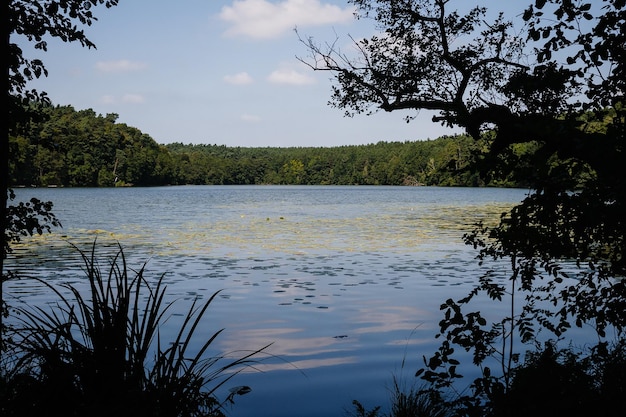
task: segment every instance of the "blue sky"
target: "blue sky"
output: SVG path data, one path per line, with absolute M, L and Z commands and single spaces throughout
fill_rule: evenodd
M 181 1 L 151 0 L 123 0 L 112 9 L 96 8 L 97 23 L 85 29 L 88 36 L 97 46 L 96 50 L 51 40 L 47 53 L 25 51 L 28 56 L 42 58 L 49 71 L 49 77 L 34 81 L 30 86 L 47 92 L 55 104 L 69 104 L 78 109 L 90 108 L 99 114 L 118 113 L 120 122 L 139 128 L 161 144 L 172 142 L 218 144 L 233 146 L 333 146 L 393 141 L 433 139 L 454 132 L 431 121 L 432 114 L 423 111 L 414 122 L 407 124 L 402 113 L 378 113 L 372 116 L 343 117 L 343 112 L 327 105 L 331 92 L 331 74 L 323 72 L 314 72 L 296 59 L 308 53 L 294 31 L 295 26 L 303 36 L 312 36 L 320 42 L 331 41 L 340 35 L 340 42 L 350 43 L 347 34 L 357 38 L 373 34 L 371 22 L 354 20 L 351 6 L 344 0 L 189 0 Z

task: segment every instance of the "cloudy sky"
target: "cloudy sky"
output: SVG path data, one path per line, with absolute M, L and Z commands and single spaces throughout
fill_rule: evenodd
M 378 113 L 373 116 L 343 117 L 342 111 L 327 106 L 331 91 L 330 73 L 312 71 L 296 59 L 307 54 L 294 29 L 321 42 L 334 40 L 337 36 L 348 46 L 349 35 L 356 38 L 372 34 L 371 22 L 355 21 L 352 9 L 346 0 L 123 0 L 113 9 L 96 8 L 95 13 L 99 20 L 85 31 L 98 50 L 82 48 L 77 44 L 50 42 L 48 53 L 37 53 L 49 70 L 49 77 L 34 82 L 32 86 L 47 92 L 55 104 L 69 104 L 78 109 L 90 108 L 99 114 L 118 113 L 120 122 L 139 128 L 160 143 L 180 142 L 189 143 L 224 144 L 231 146 L 331 146 L 392 141 L 432 139 L 453 132 L 429 121 L 432 115 L 424 112 L 408 125 L 400 113 Z

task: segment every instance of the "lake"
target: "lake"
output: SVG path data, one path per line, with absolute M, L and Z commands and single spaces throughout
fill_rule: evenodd
M 195 297 L 205 298 L 221 290 L 198 335 L 203 336 L 225 327 L 212 354 L 250 350 L 272 343 L 256 368 L 236 376 L 226 388 L 248 384 L 253 392 L 236 399 L 235 405 L 227 410 L 230 416 L 284 417 L 343 416 L 355 398 L 368 408 L 380 405 L 386 411 L 394 375 L 411 383 L 423 355 L 430 355 L 438 346 L 434 338 L 440 317 L 439 304 L 447 298 L 464 296 L 480 273 L 473 249 L 463 244 L 462 237 L 479 220 L 496 223 L 500 214 L 525 197 L 523 189 L 351 186 L 182 186 L 178 187 L 92 189 L 16 189 L 18 200 L 34 197 L 55 202 L 53 211 L 64 226 L 50 234 L 24 240 L 7 262 L 11 268 L 55 282 L 81 282 L 80 256 L 70 243 L 88 251 L 95 238 L 103 267 L 118 241 L 135 269 L 147 261 L 147 272 L 155 277 L 165 272 L 169 295 L 184 310 Z M 46 303 L 50 295 L 28 279 L 5 284 L 5 296 L 10 305 Z M 162 338 L 167 338 L 168 329 L 163 329 Z

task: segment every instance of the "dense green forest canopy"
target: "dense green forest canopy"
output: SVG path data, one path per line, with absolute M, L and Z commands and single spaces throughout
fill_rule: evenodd
M 10 181 L 13 186 L 116 186 L 129 185 L 144 186 L 190 184 L 321 184 L 481 186 L 519 186 L 525 184 L 506 168 L 495 175 L 482 175 L 475 162 L 488 147 L 488 138 L 482 144 L 465 135 L 447 136 L 433 140 L 398 142 L 379 142 L 375 144 L 331 147 L 245 148 L 220 145 L 196 145 L 177 143 L 159 145 L 148 135 L 133 127 L 117 122 L 118 114 L 98 115 L 92 109 L 76 110 L 71 106 L 49 106 L 44 109 L 46 118 L 31 122 L 19 130 L 24 133 L 10 137 Z M 528 145 L 516 150 L 512 149 L 518 167 Z

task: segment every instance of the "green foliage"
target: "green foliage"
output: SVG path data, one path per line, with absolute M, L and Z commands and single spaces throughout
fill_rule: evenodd
M 23 136 L 11 137 L 11 146 L 14 151 L 11 155 L 10 175 L 12 184 L 45 186 L 49 185 L 66 186 L 113 186 L 122 184 L 131 185 L 156 185 L 167 184 L 171 179 L 173 170 L 170 154 L 148 136 L 136 129 L 123 124 L 116 123 L 117 114 L 109 114 L 105 116 L 97 115 L 91 110 L 75 111 L 71 106 L 59 107 L 48 106 L 42 109 L 43 119 L 37 123 L 32 122 L 22 128 Z
M 537 142 L 512 144 L 497 155 L 489 155 L 488 150 L 495 137 L 490 131 L 477 141 L 466 135 L 448 136 L 432 140 L 409 142 L 379 142 L 375 144 L 326 148 L 246 148 L 217 145 L 185 145 L 178 143 L 159 145 L 139 130 L 116 122 L 117 114 L 97 115 L 91 110 L 76 111 L 70 106 L 44 108 L 41 120 L 22 127 L 23 135 L 11 137 L 10 177 L 12 185 L 103 186 L 189 184 L 321 184 L 477 186 L 527 186 L 542 175 L 554 175 L 558 170 L 577 187 L 594 178 L 596 174 L 589 166 L 571 159 L 562 160 L 554 154 L 541 172 L 536 169 L 540 147 Z M 613 119 L 610 112 L 602 119 L 585 118 L 585 125 L 597 132 L 607 130 Z
M 61 225 L 57 218 L 52 212 L 52 202 L 43 202 L 37 199 L 33 198 L 28 201 L 8 206 L 7 226 L 4 232 L 4 254 L 10 253 L 11 249 L 10 244 L 20 242 L 22 236 L 31 236 L 35 234 L 41 235 L 45 232 L 50 232 L 52 227 L 60 227 Z M 9 190 L 9 200 L 12 201 L 16 198 L 12 190 Z
M 175 302 L 167 302 L 163 274 L 152 284 L 145 275 L 145 265 L 135 272 L 129 269 L 122 248 L 110 262 L 107 273 L 101 272 L 95 259 L 95 241 L 91 253 L 82 253 L 90 298 L 70 283 L 57 288 L 41 280 L 58 298 L 57 305 L 50 310 L 45 307 L 17 307 L 18 324 L 11 330 L 13 369 L 4 375 L 2 395 L 2 415 L 60 415 L 207 416 L 222 416 L 221 403 L 215 397 L 215 391 L 253 362 L 255 357 L 267 347 L 252 351 L 233 359 L 227 354 L 209 354 L 213 343 L 223 330 L 219 330 L 203 342 L 194 343 L 194 335 L 217 293 L 199 305 L 197 300 L 192 303 L 172 341 L 162 341 L 159 328 L 172 312 Z M 225 400 L 232 401 L 235 396 L 250 392 L 248 387 L 239 387 Z
M 37 114 L 32 111 L 31 103 L 50 103 L 45 92 L 28 89 L 28 82 L 49 74 L 41 58 L 28 58 L 14 41 L 14 37 L 22 37 L 29 41 L 37 51 L 47 51 L 49 38 L 55 38 L 65 42 L 74 42 L 88 48 L 95 48 L 95 44 L 89 40 L 81 26 L 91 26 L 97 19 L 94 14 L 95 7 L 102 4 L 107 8 L 117 5 L 118 0 L 92 0 L 88 1 L 78 0 L 51 1 L 27 0 L 11 0 L 3 7 L 2 16 L 3 33 L 6 37 L 4 42 L 2 66 L 6 77 L 5 87 L 8 116 L 8 129 L 3 135 L 12 132 L 16 123 L 24 123 Z M 8 136 L 3 136 L 5 142 Z
M 173 157 L 179 161 L 180 175 L 176 183 L 211 184 L 287 184 L 354 185 L 415 185 L 468 186 L 491 185 L 483 181 L 474 163 L 480 156 L 480 150 L 469 137 L 460 135 L 429 140 L 410 142 L 379 142 L 374 144 L 325 148 L 306 147 L 290 148 L 236 148 L 214 145 L 185 145 L 178 143 L 166 145 Z M 505 179 L 501 184 L 508 186 L 518 185 Z
M 432 140 L 409 142 L 379 142 L 375 144 L 326 148 L 247 148 L 212 145 L 186 145 L 175 143 L 164 146 L 156 144 L 149 136 L 132 127 L 117 123 L 117 114 L 98 115 L 91 110 L 77 111 L 70 106 L 43 107 L 41 119 L 22 126 L 20 136 L 11 136 L 10 180 L 13 185 L 99 186 L 189 184 L 323 184 L 479 186 L 485 185 L 518 186 L 525 183 L 523 176 L 515 174 L 518 169 L 514 161 L 484 172 L 480 162 L 484 158 L 489 138 L 476 142 L 466 135 L 448 136 Z M 526 155 L 527 146 L 519 145 L 514 154 L 518 160 Z

